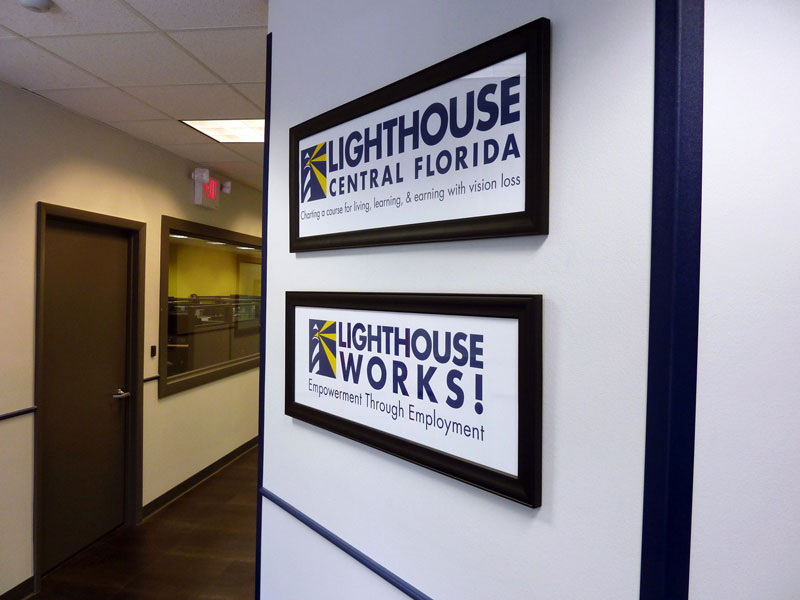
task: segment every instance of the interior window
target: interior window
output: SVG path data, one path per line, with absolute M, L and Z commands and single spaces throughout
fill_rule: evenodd
M 258 365 L 261 303 L 261 256 L 260 239 L 228 231 L 164 217 L 162 240 L 162 272 L 166 261 L 166 273 L 162 273 L 162 339 L 160 376 L 166 393 L 172 393 Z M 166 282 L 166 295 L 163 288 Z

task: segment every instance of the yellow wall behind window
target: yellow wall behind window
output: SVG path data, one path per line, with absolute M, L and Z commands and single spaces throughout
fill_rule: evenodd
M 177 248 L 173 243 L 170 246 L 168 269 L 169 267 L 168 276 L 168 295 L 173 297 L 178 295 L 177 292 Z
M 239 288 L 238 293 L 244 295 L 261 296 L 261 266 L 260 262 L 249 262 L 242 261 L 239 265 Z
M 238 259 L 235 253 L 215 249 L 171 244 L 170 252 L 169 295 L 184 298 L 192 294 L 200 296 L 226 296 L 237 293 L 238 281 Z

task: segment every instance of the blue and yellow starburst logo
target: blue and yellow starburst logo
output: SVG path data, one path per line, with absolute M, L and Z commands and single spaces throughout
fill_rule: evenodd
M 332 378 L 336 378 L 336 370 L 337 362 L 336 356 L 337 350 L 336 321 L 309 320 L 309 373 L 320 375 Z
M 327 155 L 325 152 L 325 143 L 324 142 L 305 150 L 301 154 L 301 160 L 302 202 L 312 201 L 322 199 L 326 197 L 327 184 Z

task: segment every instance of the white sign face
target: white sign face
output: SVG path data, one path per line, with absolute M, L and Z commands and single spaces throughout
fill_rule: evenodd
M 516 477 L 519 469 L 518 319 L 296 306 L 294 332 L 294 402 L 440 452 Z
M 299 238 L 387 227 L 514 213 L 525 210 L 526 78 L 526 53 L 521 54 L 299 140 L 295 149 L 298 154 L 298 184 Z

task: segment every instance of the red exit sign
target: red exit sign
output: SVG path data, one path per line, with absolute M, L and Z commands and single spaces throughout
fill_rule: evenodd
M 208 182 L 203 182 L 199 179 L 195 179 L 194 186 L 194 204 L 205 208 L 214 209 L 219 209 L 219 194 L 221 190 L 221 186 L 219 181 L 209 177 Z
M 208 183 L 203 184 L 204 197 L 213 200 L 218 200 L 219 182 L 211 178 Z

